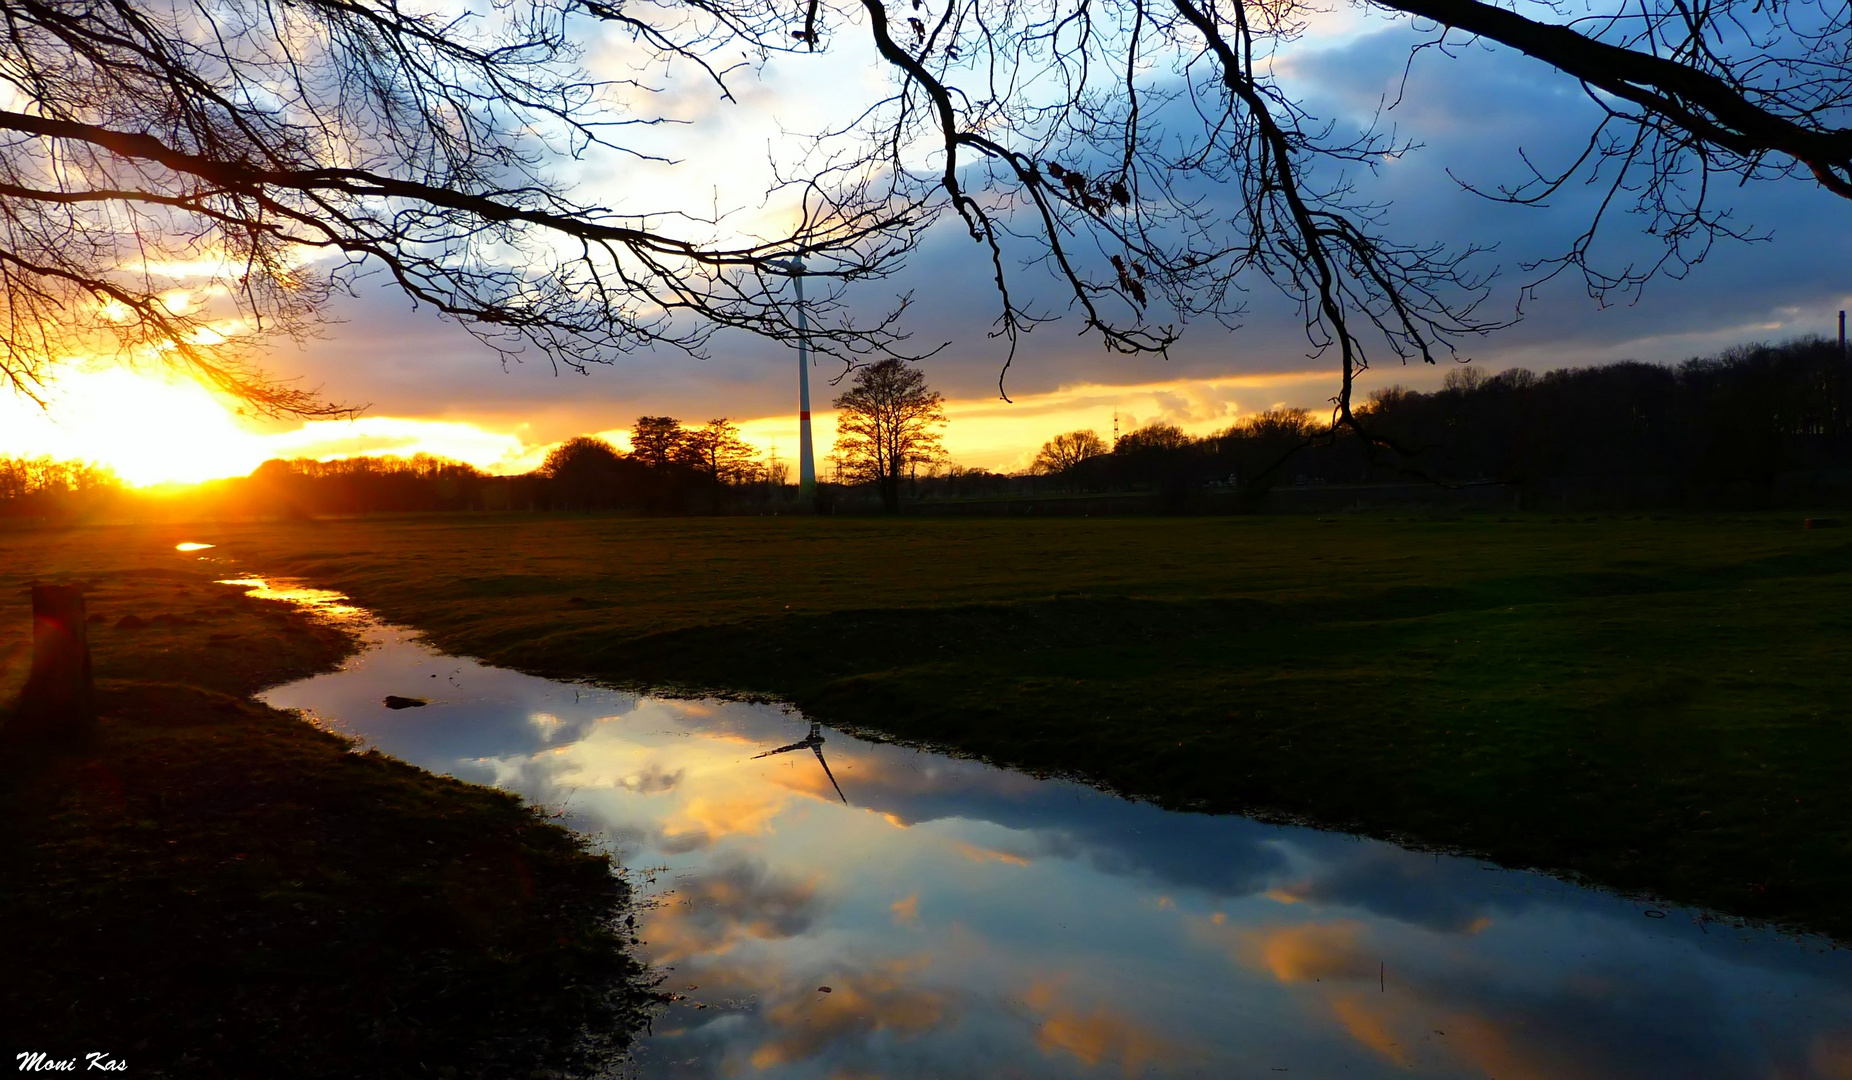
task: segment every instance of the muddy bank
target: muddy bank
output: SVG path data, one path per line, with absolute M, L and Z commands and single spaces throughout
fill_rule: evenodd
M 0 988 L 11 1054 L 41 1052 L 56 1060 L 101 1050 L 142 1076 L 511 1076 L 587 1072 L 626 1044 L 648 998 L 624 949 L 625 886 L 581 839 L 508 794 L 432 775 L 376 754 L 352 754 L 349 743 L 249 699 L 258 688 L 335 667 L 355 647 L 352 633 L 213 582 L 225 569 L 175 554 L 173 538 L 146 531 L 97 545 L 48 544 L 44 534 L 0 535 L 0 702 L 16 694 L 30 640 L 25 586 L 32 580 L 81 580 L 87 587 L 101 714 L 95 735 L 81 747 L 7 747 L 0 772 L 0 925 L 8 926 L 10 977 Z

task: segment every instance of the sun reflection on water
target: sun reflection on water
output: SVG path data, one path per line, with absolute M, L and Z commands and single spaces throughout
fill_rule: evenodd
M 347 603 L 347 597 L 338 591 L 312 588 L 296 584 L 253 577 L 218 580 L 217 584 L 245 587 L 247 596 L 258 599 L 287 601 L 301 605 L 325 617 L 340 620 L 364 619 L 367 613 L 362 609 Z

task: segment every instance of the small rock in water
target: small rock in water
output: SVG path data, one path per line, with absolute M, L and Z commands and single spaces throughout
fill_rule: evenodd
M 116 629 L 139 629 L 148 625 L 147 621 L 135 614 L 128 614 L 119 619 L 115 624 Z
M 385 707 L 396 710 L 401 709 L 425 706 L 429 704 L 428 699 L 388 695 L 382 700 Z
M 825 993 L 832 993 L 832 988 L 828 986 L 818 986 L 818 992 Z

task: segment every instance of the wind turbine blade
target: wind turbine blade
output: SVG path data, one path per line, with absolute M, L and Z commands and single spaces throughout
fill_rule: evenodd
M 812 744 L 812 748 L 825 772 L 842 801 L 847 805 L 847 799 L 832 773 L 823 754 L 820 745 Z
M 812 745 L 808 740 L 795 743 L 767 751 L 753 757 L 752 760 L 756 760 L 762 758 L 804 748 Z

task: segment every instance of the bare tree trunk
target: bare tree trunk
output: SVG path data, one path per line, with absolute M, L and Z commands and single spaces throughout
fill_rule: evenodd
M 91 663 L 82 590 L 75 586 L 36 585 L 32 587 L 34 631 L 32 669 L 7 734 L 29 738 L 38 737 L 66 738 L 84 735 L 94 726 L 95 716 Z

